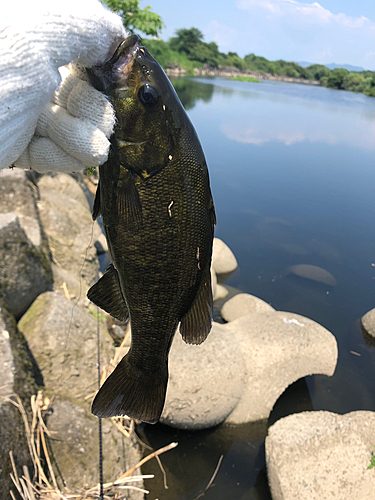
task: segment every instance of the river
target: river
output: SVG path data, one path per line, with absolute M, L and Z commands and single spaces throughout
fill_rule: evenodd
M 143 467 L 143 473 L 154 472 L 158 478 L 145 482 L 150 491 L 149 500 L 195 500 L 204 489 L 212 476 L 220 456 L 225 455 L 213 485 L 204 495 L 204 500 L 270 500 L 265 471 L 264 444 L 267 427 L 283 416 L 303 410 L 326 410 L 343 413 L 361 409 L 375 410 L 375 351 L 369 340 L 362 335 L 359 318 L 375 305 L 375 99 L 359 94 L 312 86 L 266 81 L 257 84 L 218 79 L 179 79 L 173 83 L 200 137 L 208 162 L 217 216 L 216 236 L 224 240 L 235 254 L 240 266 L 224 284 L 260 297 L 278 310 L 291 311 L 308 317 L 323 325 L 335 335 L 339 348 L 339 359 L 334 377 L 312 376 L 296 382 L 279 398 L 268 422 L 232 428 L 223 426 L 195 433 L 179 431 L 160 425 L 139 428 L 141 437 L 154 448 L 163 446 L 172 441 L 179 441 L 179 447 L 161 457 L 166 470 L 169 489 L 164 489 L 162 477 L 156 462 Z M 290 275 L 286 269 L 296 264 L 310 264 L 324 268 L 336 278 L 336 286 L 331 286 Z M 219 319 L 218 304 L 214 316 Z

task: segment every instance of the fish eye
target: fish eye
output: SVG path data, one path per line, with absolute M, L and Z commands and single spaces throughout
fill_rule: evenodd
M 159 95 L 158 91 L 155 88 L 151 86 L 146 84 L 141 87 L 138 92 L 138 96 L 139 100 L 144 107 L 149 108 L 153 108 L 157 103 Z

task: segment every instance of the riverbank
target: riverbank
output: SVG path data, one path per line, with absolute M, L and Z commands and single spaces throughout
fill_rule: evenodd
M 206 64 L 199 68 L 194 68 L 194 76 L 199 77 L 221 77 L 225 78 L 242 77 L 251 77 L 260 80 L 269 80 L 310 85 L 315 85 L 319 86 L 320 82 L 317 80 L 312 80 L 300 78 L 296 78 L 280 75 L 272 75 L 269 73 L 257 72 L 249 70 L 241 70 L 235 67 L 223 66 L 213 67 Z M 189 76 L 189 75 L 186 69 L 182 68 L 176 63 L 174 64 L 169 64 L 165 70 L 167 75 L 170 77 L 176 77 Z

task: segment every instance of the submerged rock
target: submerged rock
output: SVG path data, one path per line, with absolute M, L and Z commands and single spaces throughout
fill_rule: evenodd
M 244 389 L 244 382 L 245 364 L 235 338 L 229 336 L 228 330 L 222 325 L 214 322 L 212 330 L 205 342 L 199 346 L 186 344 L 182 339 L 181 335 L 177 332 L 171 348 L 169 360 L 169 367 L 170 375 L 165 407 L 161 418 L 161 422 L 174 427 L 185 429 L 201 429 L 214 426 L 223 421 L 238 403 Z
M 255 296 L 245 293 L 241 293 L 236 295 L 226 302 L 222 308 L 220 313 L 223 319 L 228 322 L 232 321 L 244 316 L 255 313 L 274 311 L 274 309 L 271 305 L 259 298 Z
M 289 385 L 303 377 L 314 374 L 324 374 L 329 376 L 333 374 L 337 363 L 337 344 L 334 336 L 326 329 L 312 320 L 290 312 L 272 311 L 271 312 L 257 313 L 242 317 L 225 325 L 228 330 L 228 338 L 235 334 L 239 342 L 239 346 L 246 364 L 244 377 L 246 386 L 240 401 L 231 414 L 227 417 L 226 422 L 232 424 L 240 424 L 258 420 L 267 419 L 276 401 Z
M 375 308 L 366 313 L 361 319 L 361 326 L 362 328 L 365 332 L 373 337 L 375 337 Z
M 314 265 L 306 264 L 300 264 L 289 267 L 287 271 L 291 274 L 304 278 L 308 279 L 331 286 L 336 286 L 336 279 L 331 273 L 324 269 L 320 267 Z
M 213 249 L 212 261 L 212 265 L 217 275 L 227 275 L 233 272 L 238 266 L 237 261 L 233 253 L 227 245 L 223 241 L 218 238 L 214 238 Z
M 271 426 L 266 441 L 266 456 L 268 476 L 273 500 L 298 500 L 302 499 L 315 500 L 368 500 L 373 498 L 375 489 L 375 476 L 373 470 L 366 470 L 371 462 L 371 456 L 374 449 L 375 413 L 370 411 L 357 411 L 342 415 L 323 411 L 298 413 L 281 419 Z
M 33 245 L 20 225 L 18 215 L 14 212 L 9 213 L 0 213 L 0 295 L 5 301 L 11 312 L 17 319 L 23 314 L 36 298 L 40 294 L 52 288 L 52 273 L 49 260 L 44 250 Z

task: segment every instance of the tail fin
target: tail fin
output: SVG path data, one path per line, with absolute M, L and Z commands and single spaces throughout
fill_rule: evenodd
M 149 373 L 141 371 L 132 365 L 129 361 L 129 353 L 121 361 L 113 372 L 104 383 L 97 394 L 93 402 L 91 410 L 96 416 L 104 418 L 118 416 L 126 416 L 148 423 L 156 423 L 159 419 L 164 406 L 168 377 L 168 371 L 167 366 L 160 373 Z

